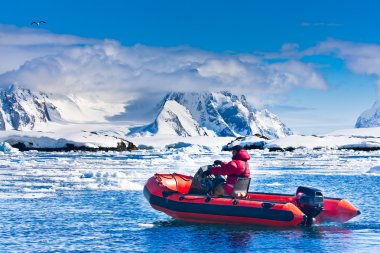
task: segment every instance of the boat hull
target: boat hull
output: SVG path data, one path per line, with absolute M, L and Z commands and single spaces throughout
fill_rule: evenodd
M 191 183 L 192 177 L 179 174 L 156 174 L 148 180 L 144 188 L 144 195 L 154 209 L 163 212 L 176 219 L 192 222 L 209 223 L 236 224 L 250 224 L 272 226 L 297 226 L 305 224 L 307 217 L 297 206 L 295 197 L 294 195 L 261 193 L 249 193 L 246 198 L 240 198 L 238 199 L 226 196 L 222 197 L 215 197 L 203 195 L 187 194 L 189 188 Z M 343 222 L 357 215 L 358 210 L 345 200 L 327 198 L 325 201 L 325 208 L 321 214 L 315 218 L 316 222 L 331 221 L 339 221 Z M 342 213 L 346 213 L 343 218 L 337 219 Z M 344 201 L 345 205 L 339 204 L 340 201 Z

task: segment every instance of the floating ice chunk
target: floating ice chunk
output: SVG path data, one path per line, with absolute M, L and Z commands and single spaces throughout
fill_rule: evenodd
M 94 177 L 94 173 L 91 171 L 86 171 L 88 172 L 84 172 L 80 177 L 81 178 L 93 178 Z
M 372 167 L 367 173 L 373 173 L 380 174 L 380 166 L 374 166 L 376 167 Z
M 278 182 L 272 182 L 274 183 L 265 184 L 268 186 L 281 186 L 284 185 Z
M 13 148 L 9 143 L 5 142 L 0 142 L 0 152 L 7 153 L 11 153 L 18 152 L 18 149 L 17 148 Z
M 138 191 L 143 190 L 143 186 L 137 183 L 126 180 L 120 180 L 119 183 L 120 189 L 130 191 Z
M 53 193 L 57 191 L 52 187 L 50 188 L 23 188 L 23 191 L 26 193 Z
M 152 150 L 155 148 L 153 146 L 141 144 L 136 147 L 140 150 Z
M 146 228 L 153 228 L 154 226 L 154 224 L 145 223 L 144 225 L 144 223 L 140 223 L 139 225 L 138 223 L 138 226 Z
M 173 150 L 172 152 L 175 153 L 182 153 L 197 154 L 201 154 L 207 152 L 215 152 L 215 150 L 216 150 L 220 151 L 221 150 L 217 147 L 203 145 L 187 143 L 183 142 L 179 142 L 171 144 L 165 146 L 166 149 Z
M 178 143 L 171 144 L 164 146 L 168 149 L 175 148 L 183 148 L 192 146 L 192 144 L 191 143 L 181 142 L 176 142 Z
M 135 191 L 139 191 L 143 189 L 143 186 L 137 183 L 129 181 L 130 180 L 120 179 L 119 180 L 113 179 L 104 179 L 95 183 L 91 183 L 87 185 L 86 189 L 97 190 L 114 190 Z
M 86 171 L 79 177 L 84 181 L 82 182 L 87 182 L 86 188 L 93 190 L 142 190 L 143 186 L 137 183 L 130 181 L 128 175 L 122 172 L 116 171 L 107 172 L 97 171 Z

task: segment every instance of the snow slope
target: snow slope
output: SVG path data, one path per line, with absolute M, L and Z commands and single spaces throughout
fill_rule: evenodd
M 183 106 L 177 102 L 173 100 L 166 100 L 159 114 L 153 123 L 143 128 L 138 132 L 143 133 L 140 135 L 174 135 L 186 137 L 189 136 L 209 136 L 207 135 L 216 136 L 213 132 L 206 129 L 200 126 L 197 121 L 195 121 L 189 111 Z
M 124 104 L 112 104 L 103 102 L 96 98 L 89 100 L 88 98 L 78 97 L 73 95 L 49 94 L 33 91 L 11 85 L 5 89 L 0 89 L 0 130 L 8 130 L 12 129 L 24 131 L 27 130 L 43 130 L 49 122 L 69 123 L 107 122 L 106 118 L 121 112 L 124 110 Z
M 59 149 L 74 145 L 76 147 L 83 147 L 96 150 L 102 148 L 116 149 L 120 143 L 124 143 L 128 148 L 129 141 L 125 139 L 125 133 L 129 130 L 123 126 L 104 124 L 59 124 L 52 122 L 45 127 L 44 131 L 20 131 L 14 130 L 0 131 L 0 142 L 6 142 L 12 145 L 15 145 L 21 143 L 28 149 Z
M 380 150 L 380 127 L 375 128 L 351 129 L 340 130 L 324 135 L 314 135 L 310 136 L 304 135 L 293 135 L 274 140 L 266 140 L 253 136 L 240 139 L 234 141 L 227 146 L 227 149 L 237 144 L 247 147 L 251 147 L 255 146 L 258 148 L 274 150 L 283 150 L 306 149 L 310 150 L 315 149 L 343 149 L 366 150 Z

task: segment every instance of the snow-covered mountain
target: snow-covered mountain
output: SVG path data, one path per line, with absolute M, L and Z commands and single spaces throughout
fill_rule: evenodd
M 215 133 L 204 128 L 200 126 L 198 122 L 194 120 L 189 110 L 174 100 L 167 100 L 163 105 L 160 112 L 155 121 L 142 129 L 141 132 L 148 132 L 153 133 L 159 135 L 176 135 L 185 137 L 192 136 L 215 136 Z
M 57 120 L 61 118 L 60 114 L 55 105 L 51 102 L 46 94 L 42 93 L 33 93 L 29 90 L 16 87 L 12 85 L 5 89 L 0 89 L 0 130 L 8 130 L 12 129 L 17 130 L 32 130 L 41 127 L 50 121 Z
M 33 92 L 27 89 L 14 87 L 16 86 L 12 85 L 5 89 L 0 89 L 0 130 L 7 130 L 5 131 L 0 131 L 0 141 L 6 142 L 21 150 L 31 150 L 29 149 L 51 151 L 86 150 L 94 151 L 101 150 L 132 150 L 136 149 L 135 145 L 124 138 L 129 129 L 110 124 L 103 125 L 101 122 L 84 124 L 87 119 L 94 119 L 94 117 L 85 117 L 93 115 L 90 110 L 96 110 L 96 107 L 91 107 L 91 103 L 87 103 L 87 108 L 83 111 L 81 104 L 84 100 L 78 99 L 74 100 L 65 95 L 53 94 L 48 94 L 40 92 Z M 77 119 L 83 121 L 79 123 L 73 122 Z
M 153 123 L 143 127 L 133 130 L 132 134 L 148 135 L 167 134 L 182 136 L 244 136 L 260 134 L 270 138 L 277 138 L 292 134 L 291 130 L 284 125 L 277 116 L 271 113 L 267 110 L 258 110 L 249 104 L 244 96 L 238 97 L 228 92 L 217 92 L 209 93 L 205 92 L 197 93 L 188 93 L 174 92 L 168 94 L 160 104 L 158 115 Z
M 379 127 L 380 125 L 380 99 L 378 100 L 377 100 L 371 108 L 363 112 L 359 117 L 355 125 L 356 128 L 360 128 Z
M 78 97 L 72 94 L 68 95 L 60 94 L 44 93 L 10 85 L 8 88 L 0 89 L 0 130 L 27 130 L 42 131 L 46 128 L 46 124 L 57 123 L 72 123 L 107 122 L 106 118 L 120 112 L 120 107 L 123 108 L 123 105 L 105 103 L 95 98 L 90 98 Z

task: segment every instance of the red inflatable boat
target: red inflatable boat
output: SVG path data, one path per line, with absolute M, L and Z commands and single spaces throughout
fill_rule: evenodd
M 202 167 L 194 177 L 178 174 L 156 174 L 148 180 L 144 188 L 144 195 L 154 209 L 161 211 L 176 219 L 193 222 L 210 223 L 237 224 L 253 224 L 273 226 L 288 226 L 309 225 L 326 221 L 345 222 L 360 214 L 360 211 L 349 202 L 343 199 L 324 197 L 321 192 L 317 189 L 305 187 L 298 187 L 296 195 L 251 192 L 247 192 L 249 184 L 245 186 L 246 190 L 244 197 L 235 197 L 227 196 L 217 197 L 206 194 L 204 187 L 207 179 L 202 178 Z

